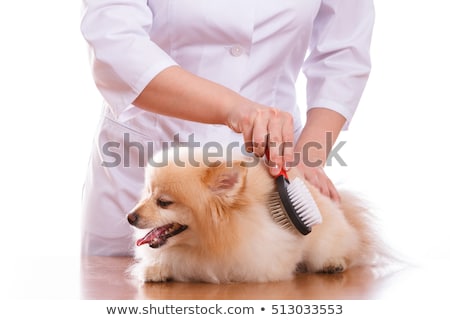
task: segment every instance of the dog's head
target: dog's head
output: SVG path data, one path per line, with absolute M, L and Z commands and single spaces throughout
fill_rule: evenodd
M 138 246 L 146 244 L 155 249 L 167 244 L 174 245 L 196 245 L 217 242 L 229 227 L 233 230 L 232 226 L 233 214 L 248 206 L 249 199 L 255 199 L 247 194 L 247 185 L 248 162 L 242 160 L 226 161 L 219 159 L 202 159 L 201 154 L 185 151 L 181 153 L 166 150 L 158 156 L 160 162 L 154 161 L 165 165 L 149 166 L 146 172 L 146 186 L 141 200 L 127 217 L 130 224 L 139 229 L 137 244 Z

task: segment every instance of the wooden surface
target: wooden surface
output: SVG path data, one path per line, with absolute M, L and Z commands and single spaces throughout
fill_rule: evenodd
M 83 259 L 82 268 L 82 299 L 162 299 L 166 300 L 181 299 L 208 299 L 213 300 L 230 299 L 370 299 L 374 294 L 373 290 L 377 285 L 376 275 L 369 269 L 357 269 L 348 273 L 332 275 L 307 274 L 299 275 L 295 280 L 271 283 L 235 283 L 222 285 L 202 283 L 182 283 L 176 282 L 140 284 L 123 274 L 132 261 L 128 258 L 117 258 L 92 257 Z
M 90 257 L 82 259 L 81 270 L 81 298 L 86 299 L 161 299 L 165 300 L 188 299 L 228 300 L 241 299 L 249 299 L 253 300 L 266 299 L 272 300 L 301 299 L 375 299 L 386 297 L 392 286 L 401 285 L 402 276 L 411 276 L 411 272 L 419 273 L 421 269 L 412 268 L 389 272 L 384 269 L 358 268 L 339 274 L 330 275 L 326 274 L 301 274 L 291 281 L 268 283 L 234 283 L 230 284 L 182 283 L 176 282 L 139 284 L 131 278 L 126 276 L 124 272 L 132 262 L 131 258 Z M 404 290 L 412 290 L 405 286 Z
M 331 299 L 335 300 L 350 299 L 354 300 L 365 299 L 391 299 L 395 301 L 414 299 L 423 299 L 427 301 L 447 291 L 450 284 L 449 268 L 450 261 L 446 259 L 424 261 L 421 265 L 379 269 L 364 268 L 349 270 L 341 274 L 330 275 L 324 274 L 301 274 L 291 281 L 268 283 L 237 283 L 220 285 L 201 283 L 180 283 L 174 282 L 141 284 L 126 275 L 126 270 L 133 261 L 128 257 L 35 257 L 11 257 L 3 263 L 8 269 L 1 273 L 1 289 L 7 298 L 32 299 L 75 299 L 110 300 L 155 299 L 160 300 L 188 300 L 197 299 L 220 300 L 244 300 Z

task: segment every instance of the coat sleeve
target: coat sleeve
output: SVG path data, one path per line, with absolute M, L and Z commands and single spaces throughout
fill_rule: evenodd
M 164 69 L 177 63 L 169 55 L 151 40 L 150 35 L 153 19 L 153 13 L 145 0 L 84 0 L 81 24 L 81 33 L 88 43 L 91 63 L 94 80 L 100 92 L 108 104 L 119 113 L 127 108 L 142 91 L 152 78 Z
M 372 0 L 324 0 L 315 19 L 310 45 L 310 52 L 302 68 L 307 80 L 307 101 L 308 109 L 316 107 L 323 107 L 331 109 L 340 113 L 347 119 L 344 129 L 346 129 L 356 109 L 366 84 L 371 69 L 370 54 L 370 46 L 374 21 L 374 9 Z

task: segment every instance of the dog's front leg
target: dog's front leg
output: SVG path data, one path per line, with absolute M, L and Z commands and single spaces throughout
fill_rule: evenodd
M 140 281 L 147 282 L 163 282 L 169 280 L 170 278 L 169 268 L 168 268 L 161 264 L 157 263 L 149 264 L 144 262 L 140 262 L 135 265 L 133 269 L 133 273 Z

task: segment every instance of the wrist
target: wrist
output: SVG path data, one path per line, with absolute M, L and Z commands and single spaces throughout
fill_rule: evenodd
M 223 124 L 227 125 L 231 129 L 237 133 L 243 133 L 245 125 L 246 127 L 251 121 L 250 117 L 251 111 L 255 109 L 255 103 L 244 97 L 234 92 L 232 92 L 228 97 L 228 99 L 224 99 L 222 108 L 223 112 Z
M 301 164 L 311 167 L 323 167 L 326 163 L 328 155 L 334 144 L 346 120 L 342 115 L 332 110 L 324 108 L 313 108 L 308 111 L 306 123 L 298 140 L 295 146 L 295 152 L 301 155 L 299 160 L 303 163 Z

